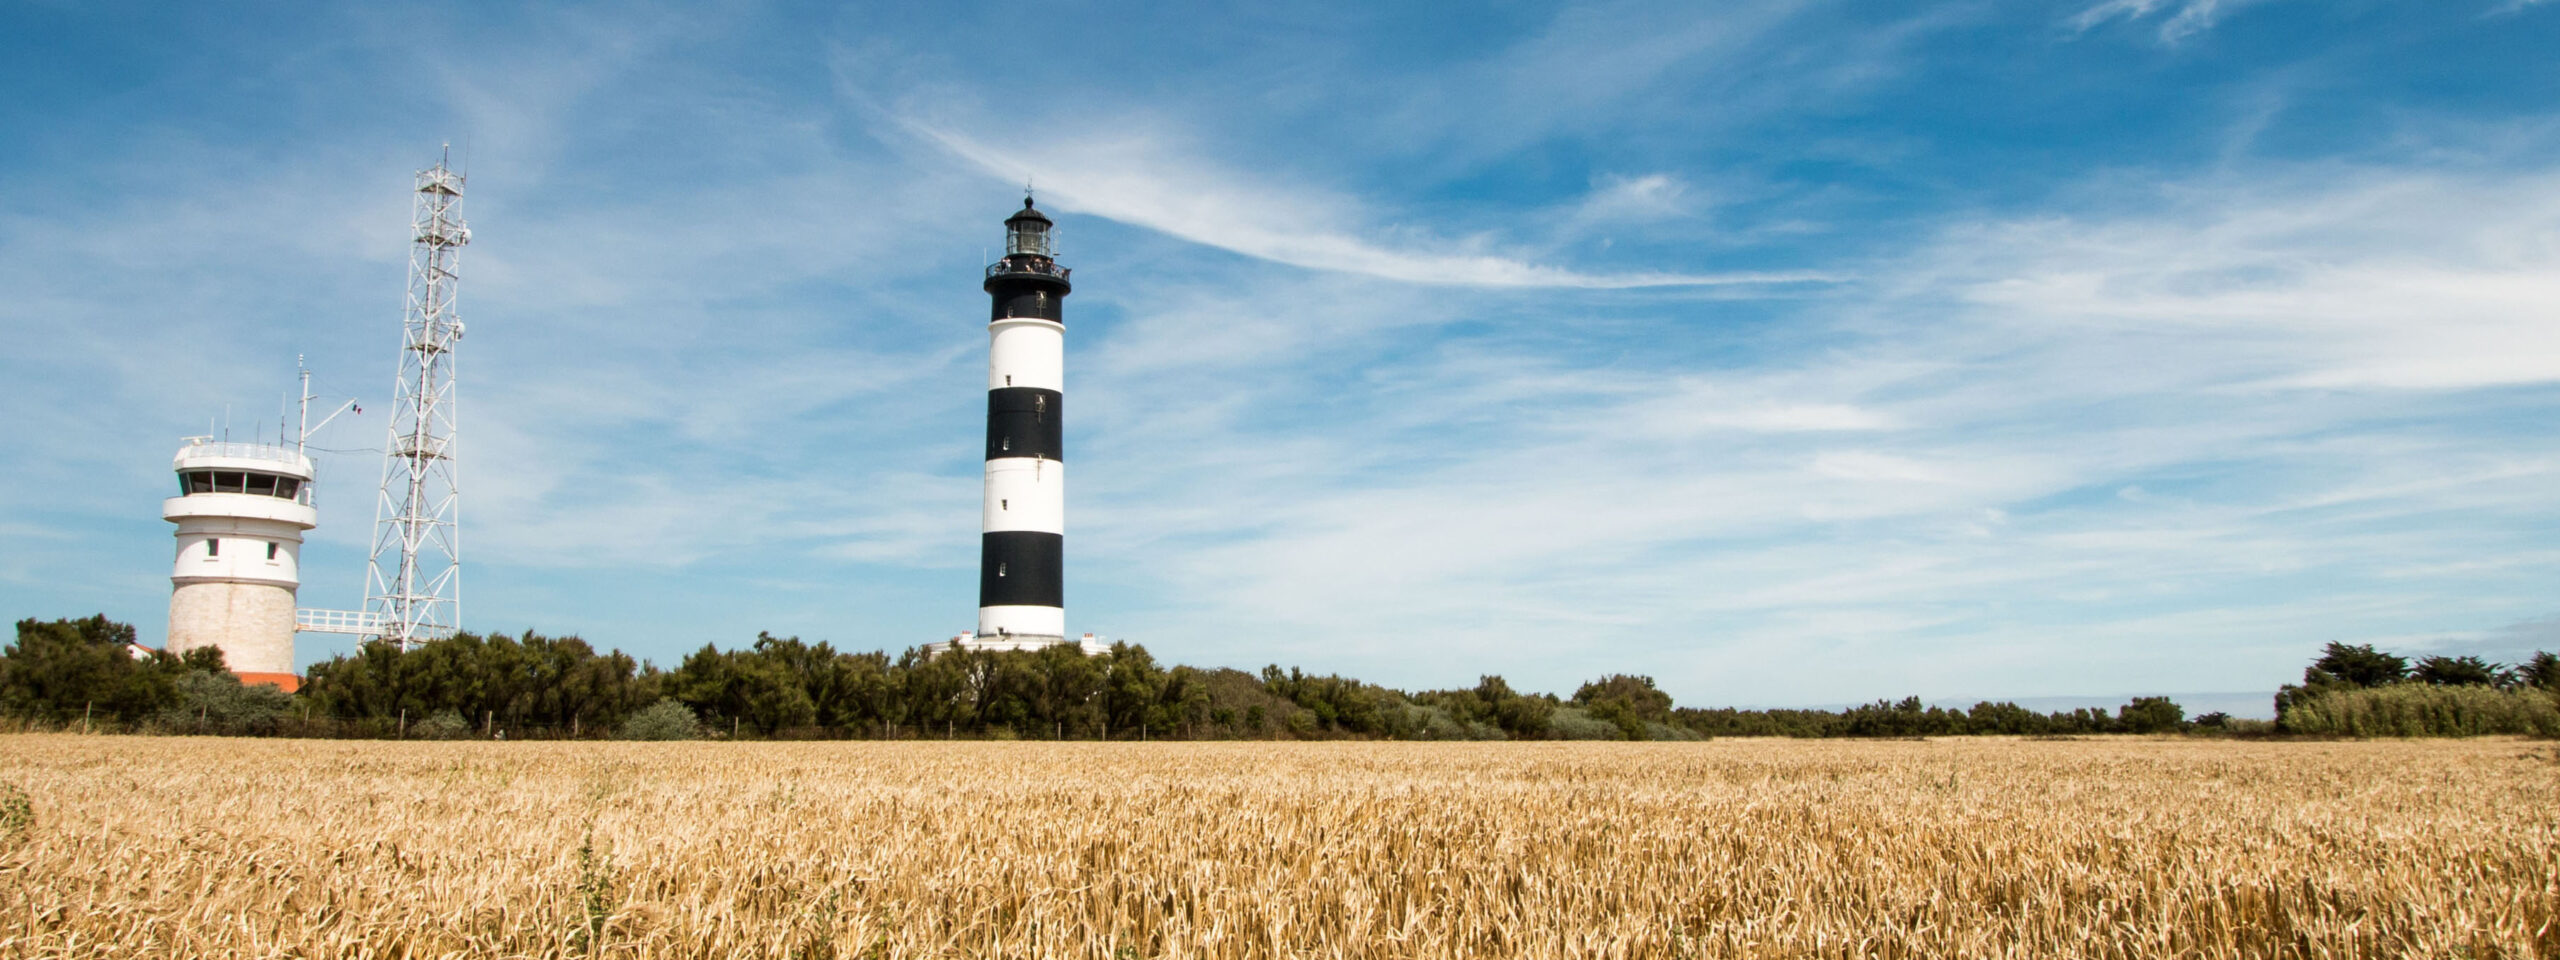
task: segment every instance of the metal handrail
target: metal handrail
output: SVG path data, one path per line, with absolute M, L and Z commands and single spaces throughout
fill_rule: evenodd
M 290 446 L 274 444 L 217 441 L 191 438 L 188 445 L 180 450 L 173 460 L 195 457 L 216 457 L 261 460 L 300 465 L 307 459 Z
M 1009 257 L 989 265 L 985 271 L 985 276 L 991 278 L 1006 274 L 1028 274 L 1053 277 L 1063 280 L 1067 280 L 1073 270 L 1057 265 L 1054 260 L 1028 259 L 1017 261 Z
M 295 610 L 296 628 L 301 631 L 352 634 L 363 636 L 381 634 L 385 618 L 381 613 L 372 611 L 351 611 L 299 608 Z

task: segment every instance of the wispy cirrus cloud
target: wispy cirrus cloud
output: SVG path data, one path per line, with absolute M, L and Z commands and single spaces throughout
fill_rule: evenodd
M 1667 357 L 1578 366 L 1491 338 L 1395 361 L 1405 344 L 1373 343 L 1349 367 L 1382 370 L 1376 383 L 1315 385 L 1339 358 L 1255 367 L 1259 386 L 1230 407 L 1184 407 L 1179 398 L 1233 389 L 1234 370 L 1164 367 L 1115 408 L 1106 460 L 1150 465 L 1087 482 L 1082 540 L 1125 576 L 1182 597 L 1180 621 L 1232 624 L 1211 650 L 1288 651 L 1391 677 L 1421 651 L 1503 649 L 1523 682 L 1548 685 L 1611 661 L 1710 698 L 1788 702 L 1817 694 L 1769 687 L 1770 665 L 1821 657 L 1848 664 L 1822 682 L 1880 696 L 1898 689 L 1980 691 L 2036 681 L 2092 693 L 2279 682 L 2299 667 L 2298 635 L 2364 635 L 2438 622 L 2447 608 L 2480 609 L 2483 577 L 2519 588 L 2552 570 L 2532 531 L 2560 526 L 2560 507 L 2540 492 L 2560 476 L 2560 450 L 2547 438 L 2460 429 L 2488 403 L 2531 417 L 2560 382 L 2560 328 L 2549 322 L 2560 207 L 2515 199 L 2553 193 L 2540 172 L 2462 177 L 2328 169 L 2172 187 L 2145 201 L 2119 196 L 2114 213 L 1959 224 L 1861 287 L 1799 311 L 1791 336 L 1830 345 L 1794 360 L 1735 367 Z M 1332 411 L 1323 430 L 1294 430 L 1292 411 L 1315 402 Z M 1157 334 L 1143 319 L 1107 349 L 1130 352 Z M 1183 535 L 1124 541 L 1174 515 Z M 1934 650 L 1920 674 L 1892 650 Z M 1127 630 L 1167 629 L 1140 605 Z M 1682 637 L 1679 661 L 1643 637 Z M 2525 600 L 2493 608 L 2532 617 L 2547 608 Z M 2494 569 L 2458 566 L 2481 555 L 2514 561 Z M 2172 665 L 2213 662 L 2210 677 Z
M 1247 175 L 1178 155 L 1161 142 L 1140 136 L 1047 142 L 1039 152 L 1006 151 L 953 128 L 909 118 L 906 128 L 988 173 L 1013 182 L 1031 182 L 1058 207 L 1149 228 L 1188 241 L 1301 268 L 1358 274 L 1407 283 L 1494 288 L 1620 289 L 1828 283 L 1839 277 L 1818 271 L 1649 270 L 1594 272 L 1536 263 L 1503 253 L 1493 238 L 1450 239 L 1412 231 L 1365 230 L 1359 204 L 1337 194 Z M 1379 233 L 1398 234 L 1394 241 L 1376 238 Z
M 2157 36 L 2163 44 L 2174 44 L 2210 30 L 2234 10 L 2265 0 L 2105 0 L 2083 10 L 2068 21 L 2074 33 L 2084 33 L 2111 20 L 2140 21 L 2163 13 Z

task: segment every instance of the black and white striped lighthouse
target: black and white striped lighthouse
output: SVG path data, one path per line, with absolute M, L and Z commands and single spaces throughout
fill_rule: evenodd
M 983 288 L 992 299 L 979 614 L 974 646 L 1024 648 L 1066 641 L 1062 578 L 1064 496 L 1062 446 L 1063 353 L 1063 299 L 1070 293 L 1069 270 L 1056 264 L 1050 222 L 1027 196 L 1022 209 L 1006 220 L 1006 255 L 986 268 Z

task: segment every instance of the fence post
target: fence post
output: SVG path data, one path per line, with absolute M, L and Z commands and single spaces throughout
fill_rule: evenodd
M 405 739 L 405 720 L 406 712 L 404 706 L 400 712 L 397 739 Z

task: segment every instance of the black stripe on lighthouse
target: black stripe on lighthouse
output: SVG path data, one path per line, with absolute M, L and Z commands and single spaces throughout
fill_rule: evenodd
M 1063 607 L 1062 571 L 1063 563 L 1063 537 L 1057 532 L 1003 531 L 982 533 L 982 565 L 980 606 L 1034 606 Z
M 990 389 L 985 459 L 1028 458 L 1063 461 L 1062 392 L 1025 386 Z
M 1063 298 L 1067 292 L 1052 282 L 997 279 L 985 285 L 992 299 L 991 320 L 1026 318 L 1044 319 L 1063 324 Z

